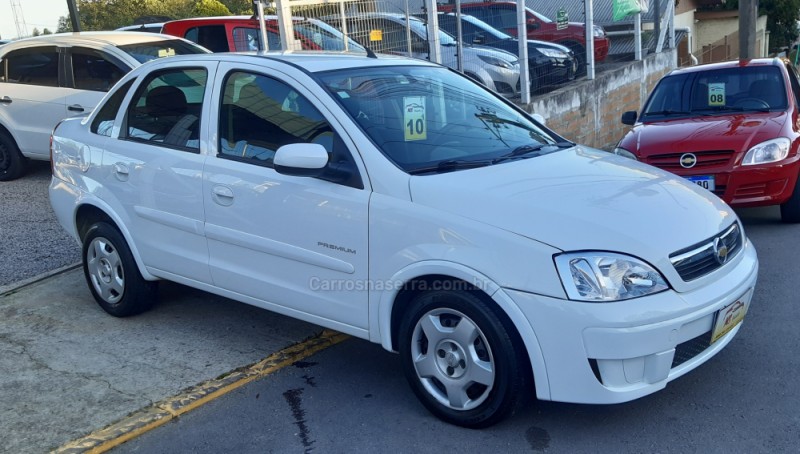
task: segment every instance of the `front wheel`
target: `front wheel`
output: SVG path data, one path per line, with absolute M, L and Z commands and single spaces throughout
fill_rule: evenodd
M 21 153 L 12 137 L 0 130 L 0 181 L 9 181 L 21 177 L 25 172 L 27 163 L 26 159 Z
M 781 218 L 784 223 L 800 223 L 800 176 L 799 176 L 792 195 L 789 200 L 780 205 Z
M 503 323 L 494 311 L 479 297 L 472 292 L 460 291 L 437 291 L 420 294 L 412 302 L 400 326 L 399 337 L 399 350 L 404 373 L 413 391 L 427 409 L 444 421 L 469 428 L 487 427 L 502 420 L 514 410 L 523 392 L 526 359 L 513 328 Z
M 114 316 L 121 317 L 133 315 L 146 311 L 157 301 L 157 284 L 144 279 L 139 271 L 132 254 L 123 236 L 116 228 L 105 222 L 98 222 L 89 229 L 84 240 L 82 249 L 84 274 L 92 294 L 97 302 L 105 311 Z

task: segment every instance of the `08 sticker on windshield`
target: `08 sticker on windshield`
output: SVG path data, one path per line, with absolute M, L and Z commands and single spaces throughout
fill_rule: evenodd
M 427 138 L 426 121 L 425 97 L 404 97 L 404 110 L 404 135 L 405 141 L 425 140 Z
M 708 106 L 725 106 L 726 91 L 724 83 L 710 83 L 708 86 L 709 90 L 708 93 Z

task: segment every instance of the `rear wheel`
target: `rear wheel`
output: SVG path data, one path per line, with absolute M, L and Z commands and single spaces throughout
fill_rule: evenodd
M 426 408 L 438 417 L 450 423 L 471 428 L 487 427 L 500 421 L 512 412 L 523 394 L 526 360 L 516 332 L 502 321 L 490 306 L 474 293 L 463 291 L 435 291 L 419 295 L 412 302 L 400 326 L 399 337 L 399 350 L 405 375 L 412 389 Z
M 145 280 L 141 275 L 130 250 L 123 236 L 116 228 L 105 222 L 98 222 L 89 229 L 83 243 L 83 269 L 90 290 L 98 304 L 109 314 L 119 317 L 134 315 L 146 311 L 155 304 L 157 297 L 157 283 Z
M 792 195 L 785 203 L 780 205 L 781 217 L 782 221 L 786 223 L 800 223 L 800 178 L 799 176 Z
M 25 157 L 20 152 L 14 140 L 6 132 L 0 131 L 0 181 L 9 181 L 21 177 L 25 172 L 27 162 Z

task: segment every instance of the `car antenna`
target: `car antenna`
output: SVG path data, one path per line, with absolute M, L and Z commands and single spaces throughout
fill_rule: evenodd
M 351 37 L 352 40 L 365 49 L 368 58 L 372 58 L 376 59 L 380 58 L 377 55 L 371 48 L 360 41 L 356 39 Z

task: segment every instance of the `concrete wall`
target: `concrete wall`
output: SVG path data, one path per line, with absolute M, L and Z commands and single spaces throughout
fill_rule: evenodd
M 532 99 L 531 103 L 524 107 L 530 112 L 540 114 L 545 118 L 547 126 L 568 139 L 578 143 L 611 151 L 629 127 L 620 122 L 621 113 L 630 110 L 639 110 L 657 81 L 664 75 L 676 67 L 676 50 L 666 49 L 663 53 L 653 54 L 638 62 L 626 62 L 617 68 L 598 73 L 595 80 L 585 80 Z

